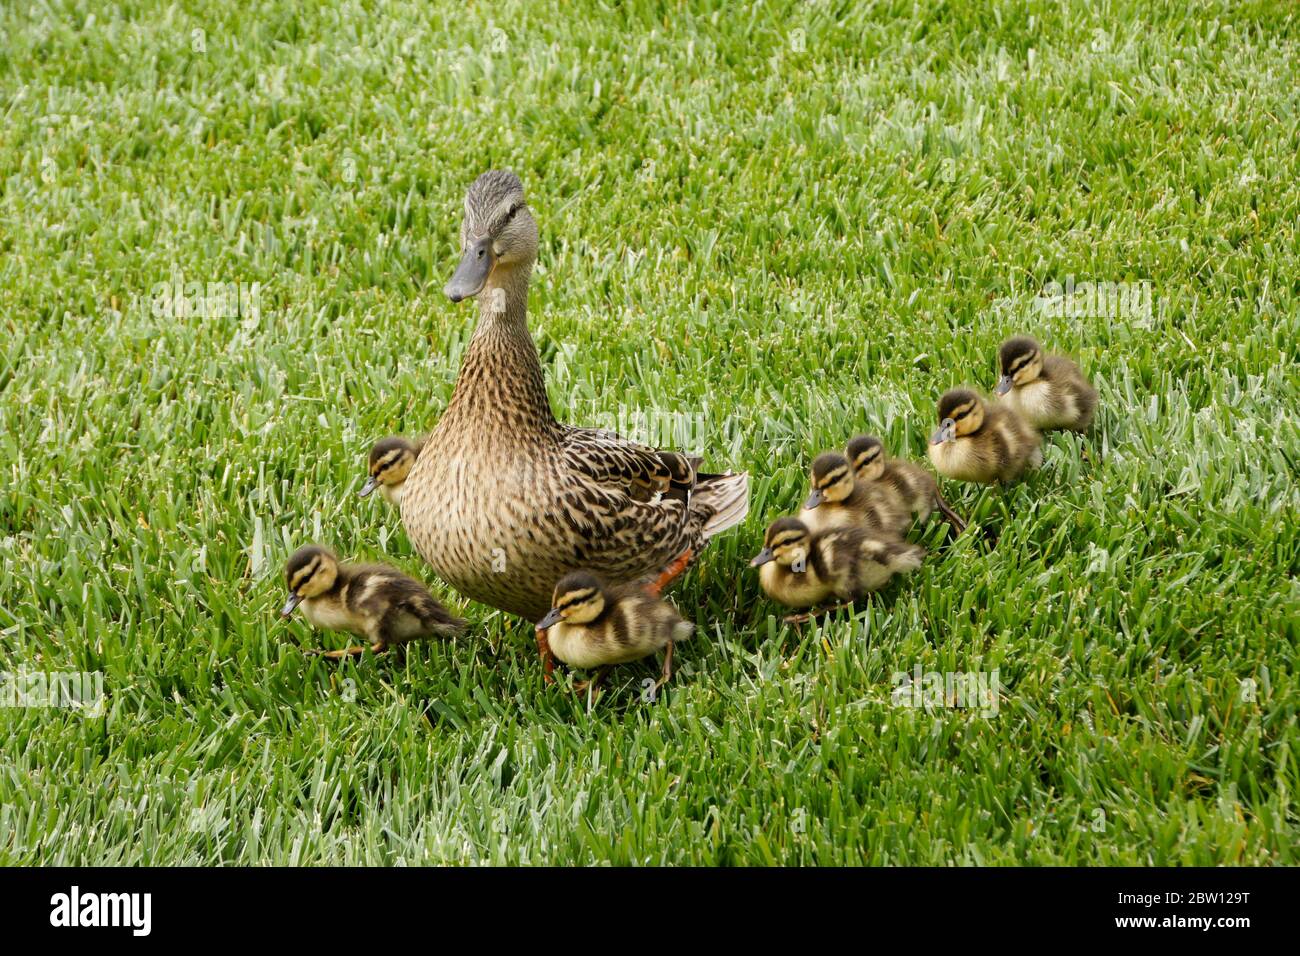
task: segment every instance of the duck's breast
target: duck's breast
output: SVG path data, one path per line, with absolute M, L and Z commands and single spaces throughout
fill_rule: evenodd
M 468 598 L 514 613 L 536 619 L 546 612 L 553 583 L 568 569 L 572 545 L 564 543 L 557 521 L 556 476 L 517 450 L 482 448 L 488 454 L 422 455 L 404 485 L 401 506 L 402 521 L 413 544 L 437 574 Z

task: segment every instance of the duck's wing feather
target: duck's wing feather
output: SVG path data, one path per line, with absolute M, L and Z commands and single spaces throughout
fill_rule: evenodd
M 561 440 L 565 464 L 569 470 L 583 475 L 600 485 L 621 490 L 635 500 L 647 500 L 657 494 L 676 494 L 684 499 L 695 486 L 699 459 L 676 452 L 662 451 L 625 438 L 604 429 L 567 427 L 562 434 Z

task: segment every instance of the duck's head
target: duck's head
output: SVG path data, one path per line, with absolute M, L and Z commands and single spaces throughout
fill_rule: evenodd
M 879 479 L 884 471 L 885 458 L 883 444 L 879 438 L 871 435 L 859 435 L 850 440 L 845 450 L 845 456 L 850 463 L 856 478 L 871 481 Z
M 775 520 L 767 529 L 764 540 L 764 547 L 750 562 L 750 567 L 757 567 L 773 561 L 795 573 L 803 573 L 806 569 L 811 540 L 811 534 L 807 526 L 798 518 L 785 517 Z
M 579 571 L 568 574 L 558 582 L 554 590 L 551 610 L 536 626 L 543 630 L 561 622 L 572 624 L 584 624 L 592 622 L 604 612 L 606 604 L 605 588 L 599 578 L 589 572 Z
M 526 204 L 521 180 L 509 170 L 492 170 L 479 175 L 465 196 L 465 213 L 461 233 L 462 258 L 444 292 L 454 302 L 477 296 L 487 287 L 491 278 L 493 286 L 501 286 L 504 275 L 521 268 L 527 270 L 535 260 L 538 247 L 538 229 Z
M 843 454 L 836 452 L 827 452 L 818 456 L 813 462 L 810 474 L 811 492 L 804 503 L 804 509 L 813 509 L 826 502 L 839 502 L 848 497 L 854 490 L 854 473 L 849 461 Z
M 297 550 L 286 563 L 285 577 L 290 596 L 281 613 L 286 618 L 290 616 L 295 608 L 304 600 L 312 598 L 328 591 L 334 586 L 338 572 L 338 562 L 336 557 L 326 549 L 317 545 L 308 545 Z
M 368 460 L 368 477 L 357 496 L 365 498 L 378 489 L 387 501 L 395 503 L 400 500 L 401 489 L 421 449 L 416 444 L 401 436 L 390 436 L 377 441 L 371 448 Z
M 1043 354 L 1037 341 L 1027 336 L 1016 336 L 1005 341 L 999 348 L 999 362 L 1001 377 L 995 389 L 995 394 L 1000 395 L 1006 394 L 1014 387 L 1024 386 L 1038 378 L 1043 369 Z
M 983 423 L 985 411 L 983 399 L 975 392 L 969 389 L 959 388 L 949 390 L 942 395 L 938 404 L 938 417 L 941 424 L 931 438 L 931 444 L 939 444 L 949 442 L 978 430 Z

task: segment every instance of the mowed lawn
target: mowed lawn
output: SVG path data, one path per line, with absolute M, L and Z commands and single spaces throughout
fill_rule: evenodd
M 0 708 L 0 862 L 12 863 L 1296 864 L 1297 852 L 1298 435 L 1300 310 L 1300 26 L 1287 3 L 817 2 L 585 5 L 237 2 L 4 4 L 0 21 L 0 663 L 11 682 L 34 672 L 102 674 L 103 715 L 46 707 Z M 372 439 L 431 429 L 447 402 L 475 317 L 440 293 L 454 266 L 464 189 L 484 168 L 517 170 L 542 229 L 531 316 L 557 415 L 704 452 L 710 465 L 753 474 L 750 519 L 711 546 L 671 597 L 700 628 L 662 697 L 642 699 L 653 663 L 621 667 L 595 703 L 542 681 L 530 624 L 464 601 L 431 578 L 391 510 L 356 497 Z M 798 507 L 811 458 L 861 430 L 880 433 L 897 453 L 922 459 L 940 392 L 962 382 L 991 389 L 997 343 L 1019 331 L 1078 358 L 1100 388 L 1101 410 L 1089 435 L 1049 437 L 1044 470 L 1004 492 L 946 483 L 948 498 L 977 527 L 953 541 L 939 522 L 912 532 L 932 550 L 923 568 L 859 609 L 801 629 L 785 626 L 746 565 L 768 521 Z M 309 540 L 423 576 L 473 627 L 464 639 L 340 665 L 302 654 L 346 639 L 279 621 L 284 557 Z M 897 673 L 998 677 L 994 708 L 899 705 Z M 1151 309 L 1041 307 L 1050 284 L 1123 283 L 1150 295 Z M 204 283 L 204 302 L 168 313 L 160 287 Z

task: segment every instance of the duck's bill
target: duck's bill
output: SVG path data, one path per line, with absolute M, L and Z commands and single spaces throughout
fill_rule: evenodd
M 292 594 L 280 612 L 282 617 L 289 618 L 298 605 L 301 603 L 302 599 L 298 594 Z
M 471 243 L 466 247 L 460 262 L 451 279 L 445 287 L 444 292 L 452 302 L 458 302 L 477 295 L 482 291 L 494 264 L 494 260 L 490 239 L 483 239 Z
M 536 626 L 538 630 L 545 630 L 560 622 L 561 616 L 559 609 L 553 608 L 545 617 L 538 622 Z
M 768 548 L 764 548 L 755 556 L 750 560 L 750 567 L 758 567 L 774 560 L 774 555 L 772 549 Z
M 375 477 L 370 476 L 358 493 L 358 498 L 366 498 L 376 490 L 378 483 Z
M 808 496 L 803 505 L 803 510 L 811 510 L 817 508 L 825 499 L 824 492 L 820 489 L 814 489 Z
M 999 381 L 995 387 L 994 394 L 999 396 L 1007 393 L 1012 389 L 1013 384 L 1011 377 L 1004 375 Z
M 935 431 L 930 440 L 930 444 L 940 444 L 954 440 L 955 436 L 955 422 L 950 419 L 946 419 L 941 424 L 939 428 Z

